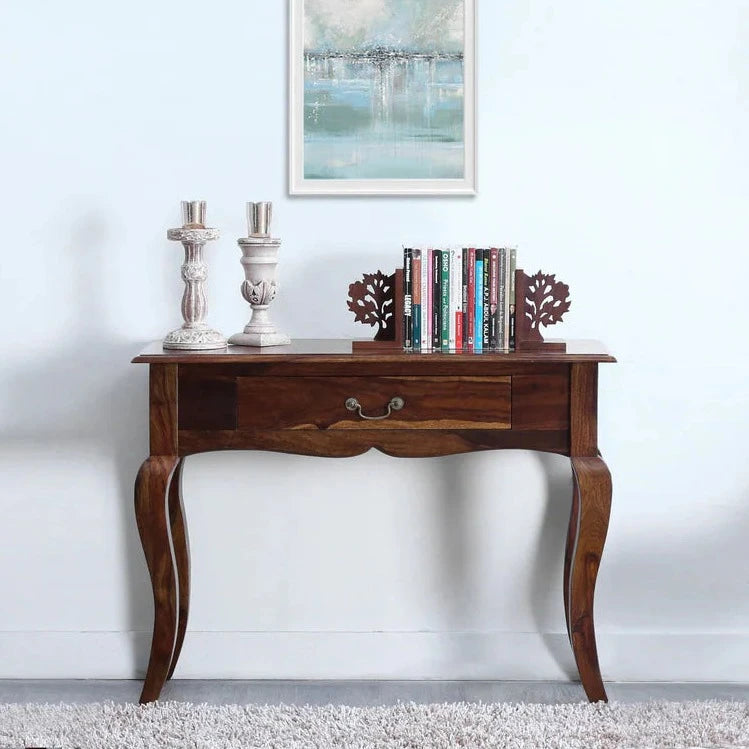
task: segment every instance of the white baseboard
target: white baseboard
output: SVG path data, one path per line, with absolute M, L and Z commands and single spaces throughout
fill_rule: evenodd
M 188 632 L 176 678 L 269 679 L 410 679 L 567 680 L 577 678 L 566 634 L 550 634 L 507 632 L 381 632 L 361 633 L 325 632 Z M 749 634 L 600 633 L 599 656 L 605 681 L 674 681 L 749 682 Z M 143 678 L 151 635 L 145 632 L 0 632 L 0 678 Z

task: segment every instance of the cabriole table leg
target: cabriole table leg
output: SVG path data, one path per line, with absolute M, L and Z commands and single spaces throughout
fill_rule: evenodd
M 565 563 L 565 606 L 569 636 L 583 687 L 590 702 L 608 701 L 601 676 L 598 659 L 593 615 L 594 595 L 597 575 L 607 533 L 611 506 L 612 486 L 610 473 L 604 461 L 599 457 L 572 457 L 574 493 Z
M 141 704 L 157 700 L 166 680 L 174 650 L 177 628 L 177 582 L 170 538 L 168 506 L 169 485 L 180 458 L 173 456 L 152 456 L 142 464 L 135 482 L 135 511 L 138 528 L 150 575 L 154 601 L 154 621 L 152 642 L 147 673 L 140 699 Z
M 186 630 L 189 612 L 190 592 L 190 562 L 189 539 L 185 517 L 181 488 L 181 478 L 184 459 L 180 460 L 174 471 L 170 484 L 168 501 L 172 540 L 177 571 L 178 583 L 178 620 L 175 644 L 167 679 L 171 679 L 179 659 L 181 652 Z

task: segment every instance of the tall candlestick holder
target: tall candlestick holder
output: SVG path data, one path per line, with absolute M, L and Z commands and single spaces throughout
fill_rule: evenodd
M 182 210 L 183 226 L 179 228 L 168 229 L 167 236 L 169 240 L 182 242 L 185 252 L 185 259 L 180 271 L 185 285 L 181 306 L 184 323 L 182 327 L 169 333 L 162 344 L 165 349 L 191 350 L 208 350 L 222 348 L 227 345 L 225 337 L 204 322 L 207 306 L 204 284 L 207 276 L 207 266 L 203 260 L 203 248 L 206 242 L 219 239 L 219 229 L 205 227 L 206 205 L 205 201 L 182 201 L 181 206 Z
M 252 311 L 251 318 L 243 332 L 232 336 L 228 342 L 234 345 L 260 347 L 284 345 L 290 344 L 291 340 L 288 335 L 278 332 L 270 319 L 268 309 L 277 294 L 276 274 L 281 240 L 271 238 L 270 231 L 272 204 L 268 202 L 247 203 L 248 237 L 237 239 L 242 252 L 241 262 L 244 268 L 245 278 L 241 288 L 243 298 L 250 304 Z

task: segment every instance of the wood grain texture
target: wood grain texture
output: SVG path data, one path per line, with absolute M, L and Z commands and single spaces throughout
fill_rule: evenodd
M 526 449 L 568 455 L 569 431 L 462 430 L 401 430 L 297 430 L 259 431 L 241 430 L 217 432 L 184 431 L 179 434 L 181 456 L 216 450 L 262 450 L 322 457 L 353 457 L 374 449 L 394 457 L 435 457 L 484 450 L 509 449 Z
M 140 699 L 141 704 L 157 699 L 167 677 L 174 649 L 177 626 L 177 584 L 170 540 L 169 520 L 167 506 L 170 481 L 179 460 L 172 456 L 156 456 L 148 459 L 142 464 L 135 483 L 135 512 L 137 524 L 151 580 L 154 604 L 154 620 L 152 642 L 147 673 Z
M 571 439 L 570 454 L 574 456 L 598 456 L 597 434 L 598 364 L 581 364 L 577 363 L 571 365 L 570 410 L 570 435 Z
M 391 304 L 392 317 L 388 321 L 387 330 L 379 332 L 373 341 L 352 341 L 352 351 L 357 352 L 402 349 L 403 345 L 403 336 L 404 292 L 403 294 L 404 274 L 403 268 L 398 268 L 391 277 L 392 290 L 388 298 Z
M 454 366 L 463 360 L 452 360 L 449 355 L 436 355 L 433 360 L 419 358 L 389 361 L 389 356 L 350 357 L 341 363 L 332 363 L 312 358 L 299 362 L 277 361 L 236 362 L 232 363 L 179 364 L 180 380 L 189 379 L 203 380 L 212 378 L 279 377 L 444 377 L 506 377 L 524 374 L 528 375 L 557 374 L 564 368 L 569 369 L 569 365 L 557 363 L 541 363 L 519 362 L 495 357 L 489 366 Z
M 513 429 L 530 430 L 557 430 L 569 428 L 570 408 L 570 375 L 569 366 L 558 365 L 552 373 L 512 374 L 512 421 Z
M 515 349 L 517 353 L 534 351 L 565 353 L 568 345 L 562 341 L 545 341 L 540 329 L 540 322 L 554 324 L 559 321 L 553 313 L 555 300 L 561 305 L 562 301 L 568 297 L 568 286 L 556 283 L 554 275 L 546 276 L 540 272 L 531 277 L 526 274 L 523 269 L 516 269 L 515 274 L 515 308 L 516 312 L 515 333 Z M 569 307 L 568 301 L 565 306 L 565 312 Z
M 568 636 L 572 645 L 570 618 L 570 572 L 572 565 L 572 558 L 575 548 L 578 530 L 579 518 L 579 493 L 577 483 L 573 478 L 573 495 L 567 534 L 566 541 L 563 575 L 563 594 L 565 618 Z
M 209 372 L 195 372 L 201 368 L 181 368 L 179 375 L 178 424 L 180 430 L 191 429 L 205 430 L 212 429 L 237 429 L 237 377 L 233 374 L 213 374 Z
M 605 462 L 599 457 L 572 457 L 572 463 L 577 503 L 577 526 L 572 550 L 568 548 L 569 566 L 568 613 L 569 633 L 575 658 L 583 687 L 590 701 L 608 701 L 600 672 L 595 635 L 593 606 L 596 581 L 609 523 L 612 492 L 611 476 Z
M 475 367 L 485 373 L 501 362 L 528 363 L 616 362 L 601 342 L 588 340 L 566 341 L 566 352 L 547 350 L 509 353 L 489 352 L 478 354 L 463 352 L 453 352 L 446 354 L 427 352 L 384 351 L 377 350 L 352 352 L 352 341 L 344 339 L 297 339 L 287 346 L 269 347 L 262 349 L 232 346 L 225 349 L 209 351 L 174 351 L 164 350 L 160 342 L 155 342 L 146 347 L 132 362 L 138 363 L 161 364 L 177 363 L 182 364 L 205 363 L 256 363 L 263 362 L 290 365 L 324 363 L 336 365 L 371 359 L 379 363 L 406 363 L 422 362 L 418 366 L 426 367 L 427 374 L 430 367 L 438 368 L 430 374 L 438 374 L 442 367 L 456 366 L 461 369 L 454 374 L 460 374 Z
M 177 376 L 178 368 L 176 364 L 152 365 L 149 372 L 150 409 L 149 421 L 150 437 L 150 455 L 177 455 Z
M 184 511 L 181 486 L 184 460 L 180 459 L 175 469 L 169 486 L 168 497 L 168 506 L 174 559 L 176 564 L 178 596 L 178 620 L 174 648 L 168 672 L 167 679 L 171 679 L 180 657 L 185 636 L 189 613 L 190 597 L 190 559 L 189 538 Z
M 165 680 L 173 675 L 185 637 L 190 597 L 190 566 L 188 537 L 179 484 L 183 456 L 207 451 L 247 449 L 332 457 L 356 456 L 372 449 L 397 457 L 430 457 L 495 449 L 528 449 L 572 456 L 575 488 L 567 537 L 563 591 L 568 631 L 584 688 L 590 700 L 606 699 L 599 669 L 593 623 L 593 604 L 596 576 L 606 534 L 611 498 L 611 477 L 597 450 L 597 365 L 614 359 L 594 346 L 570 347 L 567 354 L 546 351 L 523 354 L 457 355 L 412 354 L 391 351 L 352 355 L 349 342 L 300 341 L 279 351 L 173 352 L 148 351 L 136 361 L 151 361 L 150 396 L 151 456 L 139 471 L 135 495 L 136 516 L 151 579 L 154 599 L 154 628 L 151 653 L 141 702 L 157 700 Z M 405 398 L 406 407 L 385 421 L 368 422 L 344 408 L 347 397 L 356 397 L 367 414 L 381 414 L 394 396 Z
M 240 429 L 265 430 L 328 430 L 351 429 L 356 430 L 431 429 L 509 429 L 511 425 L 511 379 L 507 377 L 313 377 L 261 377 L 240 378 L 238 384 L 238 425 Z M 366 416 L 380 416 L 387 413 L 387 404 L 396 396 L 405 399 L 404 408 L 381 420 L 367 420 L 345 408 L 347 398 L 357 398 Z

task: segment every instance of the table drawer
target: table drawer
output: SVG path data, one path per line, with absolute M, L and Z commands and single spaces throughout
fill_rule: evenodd
M 511 428 L 511 377 L 280 377 L 260 377 L 238 377 L 237 384 L 237 427 L 242 430 L 276 430 L 475 429 L 494 430 Z M 346 401 L 356 398 L 364 416 L 384 416 L 392 399 L 401 398 L 404 405 L 398 410 L 392 410 L 388 417 L 376 420 L 362 418 L 357 411 L 347 410 Z

